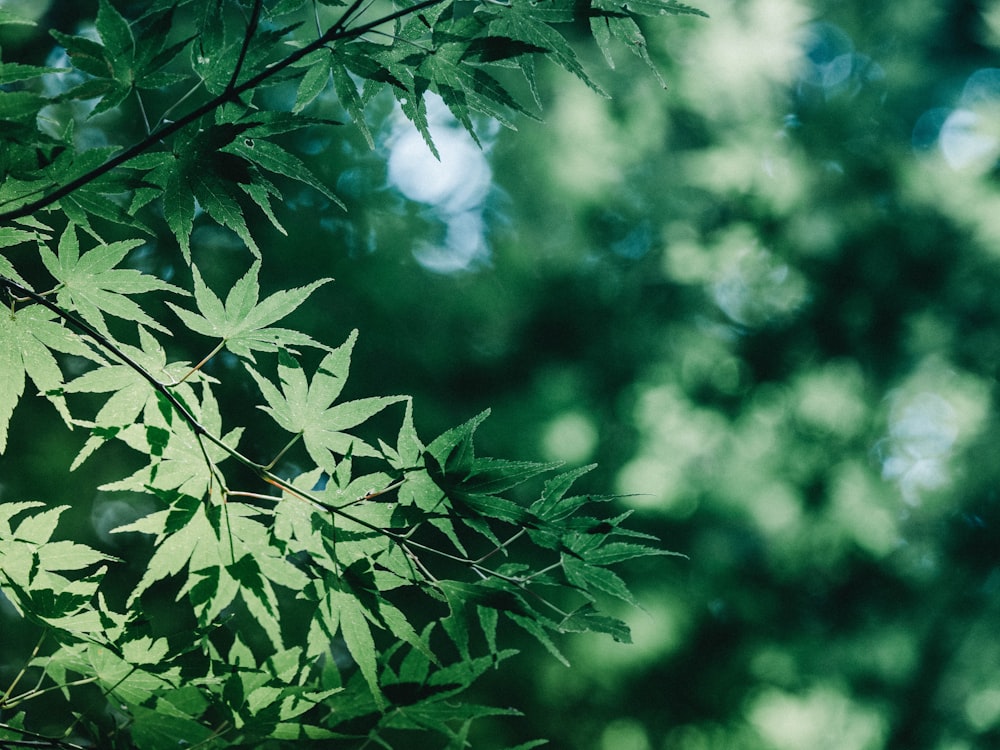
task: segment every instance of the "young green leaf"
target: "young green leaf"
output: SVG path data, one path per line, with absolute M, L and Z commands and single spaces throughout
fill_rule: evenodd
M 92 422 L 79 420 L 75 423 L 91 428 L 91 435 L 72 464 L 71 470 L 76 468 L 96 449 L 139 421 L 140 415 L 158 410 L 160 406 L 157 393 L 146 380 L 130 363 L 103 364 L 103 366 L 85 373 L 64 386 L 65 393 L 106 393 L 111 394 L 100 408 Z M 200 382 L 215 382 L 201 372 L 190 374 L 191 366 L 183 361 L 167 364 L 165 351 L 151 334 L 139 325 L 140 347 L 133 347 L 120 343 L 115 344 L 131 361 L 163 383 L 172 384 L 172 392 L 185 403 L 196 403 L 198 399 L 191 385 Z M 178 382 L 186 376 L 185 382 Z
M 377 653 L 364 607 L 356 596 L 332 589 L 328 594 L 327 605 L 337 619 L 340 632 L 352 657 L 357 664 L 368 685 L 374 699 L 380 709 L 386 706 L 385 698 L 379 687 L 377 668 Z
M 231 455 L 243 432 L 243 428 L 236 428 L 223 436 L 218 404 L 208 384 L 202 385 L 202 399 L 186 404 L 203 429 L 216 436 L 229 450 L 204 439 L 189 425 L 179 420 L 167 421 L 157 402 L 155 409 L 152 402 L 146 401 L 143 422 L 128 425 L 115 436 L 133 449 L 150 456 L 150 462 L 125 479 L 105 484 L 100 488 L 109 491 L 131 491 L 142 492 L 151 487 L 161 490 L 176 490 L 199 498 L 211 487 L 215 478 L 216 465 Z
M 314 290 L 328 282 L 329 278 L 323 278 L 302 287 L 279 291 L 258 302 L 260 261 L 255 261 L 248 272 L 234 284 L 227 297 L 224 305 L 205 283 L 197 267 L 192 265 L 195 303 L 198 309 L 197 314 L 170 303 L 168 305 L 192 331 L 222 341 L 229 350 L 239 356 L 254 362 L 253 351 L 273 352 L 288 346 L 306 345 L 324 348 L 307 335 L 293 330 L 271 327 L 273 323 L 287 316 L 302 304 Z
M 0 310 L 0 382 L 4 383 L 0 391 L 0 454 L 6 449 L 9 422 L 15 407 L 24 392 L 26 378 L 30 378 L 40 392 L 53 404 L 68 426 L 71 426 L 71 419 L 63 395 L 63 376 L 53 352 L 70 354 L 96 361 L 102 361 L 77 335 L 54 319 L 54 313 L 38 305 L 33 305 L 18 311 Z
M 76 312 L 96 329 L 110 338 L 104 315 L 111 315 L 122 319 L 135 321 L 150 328 L 169 334 L 168 330 L 146 313 L 141 306 L 127 296 L 154 291 L 166 291 L 179 294 L 185 294 L 180 288 L 133 269 L 120 269 L 116 267 L 132 249 L 142 244 L 141 240 L 122 241 L 101 245 L 81 255 L 75 225 L 69 224 L 61 237 L 58 248 L 58 257 L 45 246 L 40 247 L 43 264 L 60 284 L 56 300 L 61 307 Z
M 331 455 L 353 455 L 376 456 L 380 455 L 371 445 L 345 432 L 392 404 L 406 399 L 402 396 L 365 398 L 334 405 L 347 379 L 351 351 L 358 335 L 356 329 L 342 346 L 324 357 L 310 383 L 296 358 L 282 350 L 279 354 L 278 370 L 280 390 L 249 366 L 247 368 L 261 390 L 268 405 L 259 407 L 267 413 L 286 431 L 302 435 L 308 453 L 317 466 L 333 471 L 336 465 Z

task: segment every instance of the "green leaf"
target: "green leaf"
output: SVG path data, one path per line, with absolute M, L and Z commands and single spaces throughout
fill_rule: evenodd
M 440 467 L 447 472 L 459 473 L 471 471 L 474 460 L 473 434 L 477 428 L 489 415 L 489 410 L 485 410 L 459 427 L 450 429 L 431 442 L 427 447 L 427 453 L 435 459 Z
M 41 109 L 49 104 L 49 100 L 35 93 L 24 91 L 0 91 L 0 122 L 30 124 L 34 123 Z
M 464 59 L 468 48 L 463 35 L 465 29 L 451 29 L 445 39 L 456 38 L 464 41 L 445 41 L 437 46 L 434 54 L 425 56 L 420 62 L 414 74 L 417 95 L 421 95 L 429 88 L 437 92 L 456 118 L 479 143 L 471 115 L 474 110 L 495 119 L 510 130 L 517 130 L 510 114 L 511 110 L 534 119 L 539 119 L 517 102 L 499 82 L 484 70 Z
M 270 131 L 271 127 L 262 127 L 257 129 L 251 128 L 246 131 L 246 138 L 235 141 L 225 149 L 227 153 L 235 154 L 267 171 L 301 182 L 313 188 L 342 208 L 347 209 L 338 197 L 326 187 L 298 157 L 272 142 L 256 137 L 255 130 Z
M 366 123 L 363 103 L 359 94 L 355 81 L 351 76 L 347 67 L 347 62 L 337 46 L 333 52 L 330 67 L 330 72 L 339 101 L 349 114 L 352 120 L 362 133 L 371 149 L 375 148 L 374 139 Z
M 133 705 L 128 708 L 132 718 L 130 730 L 131 738 L 138 750 L 175 750 L 178 746 L 178 738 L 184 738 L 185 743 L 208 748 L 220 746 L 212 741 L 215 732 L 192 717 L 179 716 L 165 713 L 161 710 L 147 708 L 139 705 Z
M 54 531 L 59 517 L 70 506 L 60 506 L 29 517 L 23 521 L 13 533 L 14 538 L 40 545 L 44 544 L 49 541 Z
M 153 409 L 151 402 L 146 401 L 143 423 L 129 424 L 115 436 L 137 451 L 150 455 L 150 462 L 125 479 L 104 484 L 101 489 L 112 491 L 145 491 L 149 486 L 162 490 L 176 490 L 200 498 L 213 483 L 217 464 L 229 457 L 231 451 L 203 439 L 187 424 L 176 419 L 173 425 L 165 419 L 159 408 Z M 243 432 L 243 428 L 236 428 L 223 436 L 218 404 L 208 384 L 202 383 L 202 399 L 186 403 L 203 429 L 214 435 L 233 451 Z
M 158 411 L 160 406 L 158 395 L 144 377 L 128 364 L 106 364 L 86 373 L 65 385 L 66 393 L 111 393 L 91 423 L 78 422 L 89 426 L 92 433 L 70 468 L 75 469 L 95 450 L 109 440 L 120 436 L 123 430 L 134 425 L 142 414 Z M 210 381 L 202 372 L 192 373 L 190 365 L 184 362 L 167 363 L 165 351 L 151 334 L 140 325 L 139 332 L 141 347 L 132 347 L 118 342 L 116 346 L 134 362 L 161 382 L 180 384 L 173 387 L 173 393 L 184 402 L 190 404 L 198 401 L 192 384 Z M 163 426 L 163 419 L 158 419 L 155 426 Z
M 17 25 L 34 26 L 36 25 L 35 21 L 22 17 L 11 11 L 0 7 L 0 25 Z
M 563 36 L 549 25 L 544 16 L 538 13 L 538 4 L 525 0 L 513 0 L 508 5 L 484 5 L 476 11 L 493 17 L 488 22 L 489 34 L 503 42 L 513 40 L 531 45 L 538 51 L 546 53 L 547 57 L 577 77 L 600 95 L 609 96 L 584 70 L 572 48 Z M 530 65 L 531 56 L 526 54 L 519 58 L 521 66 Z M 523 71 L 530 81 L 533 80 L 529 69 Z
M 586 632 L 603 633 L 609 635 L 617 642 L 627 644 L 632 642 L 630 630 L 627 624 L 616 618 L 599 614 L 589 602 L 560 623 L 560 631 L 565 632 L 577 632 L 582 633 Z
M 566 493 L 578 478 L 594 469 L 596 465 L 592 464 L 559 474 L 546 481 L 540 497 L 530 506 L 530 510 L 540 518 L 550 521 L 557 521 L 571 514 L 588 501 L 588 497 L 580 496 L 565 498 Z
M 421 457 L 425 449 L 418 437 L 413 423 L 413 406 L 411 398 L 407 398 L 404 417 L 398 435 L 395 450 L 380 440 L 380 444 L 383 454 L 393 468 L 402 471 L 415 468 L 419 465 Z
M 267 413 L 286 431 L 302 435 L 307 450 L 316 465 L 332 471 L 336 464 L 331 462 L 331 454 L 376 456 L 380 455 L 373 447 L 346 432 L 390 405 L 406 399 L 401 396 L 366 398 L 334 405 L 347 379 L 351 351 L 358 335 L 356 329 L 343 345 L 323 358 L 310 384 L 297 360 L 281 350 L 278 371 L 281 391 L 251 368 L 247 367 L 264 395 L 267 405 L 260 408 Z
M 64 68 L 47 67 L 18 63 L 0 61 L 0 85 L 26 80 L 48 74 L 67 72 L 70 69 Z
M 304 109 L 326 88 L 330 81 L 331 65 L 331 52 L 326 49 L 320 49 L 302 59 L 299 64 L 307 66 L 307 71 L 300 81 L 296 96 L 296 100 L 292 112 L 296 114 Z
M 41 257 L 47 269 L 61 285 L 57 295 L 58 304 L 65 309 L 73 310 L 100 332 L 110 337 L 105 319 L 105 314 L 136 322 L 165 333 L 170 332 L 146 313 L 141 306 L 127 296 L 154 291 L 167 291 L 184 295 L 184 291 L 168 283 L 133 269 L 121 269 L 115 268 L 131 250 L 144 243 L 140 240 L 120 241 L 96 247 L 81 256 L 75 226 L 70 223 L 60 239 L 58 259 L 46 246 L 41 246 Z
M 580 560 L 569 555 L 562 555 L 562 566 L 570 583 L 586 592 L 595 590 L 603 592 L 619 599 L 632 606 L 639 606 L 637 602 L 625 583 L 618 575 L 611 570 L 593 565 L 589 565 Z
M 135 640 L 126 642 L 122 648 L 122 657 L 131 664 L 143 664 L 156 665 L 166 657 L 169 649 L 166 639 L 160 638 L 155 640 L 147 636 Z
M 337 616 L 340 630 L 351 656 L 358 665 L 376 703 L 381 710 L 387 704 L 379 686 L 377 671 L 377 653 L 365 610 L 356 596 L 331 589 L 328 595 L 330 608 Z
M 130 63 L 134 60 L 135 48 L 135 43 L 128 23 L 108 0 L 99 0 L 98 11 L 96 17 L 95 25 L 110 58 L 117 61 L 124 57 L 123 63 Z
M 669 551 L 656 549 L 646 545 L 622 542 L 610 542 L 593 551 L 588 551 L 584 553 L 585 560 L 592 565 L 599 566 L 612 565 L 632 558 L 654 555 L 677 555 Z
M 299 332 L 270 326 L 275 322 L 287 316 L 302 304 L 314 290 L 328 282 L 329 278 L 323 278 L 302 287 L 279 291 L 258 302 L 260 261 L 255 261 L 248 272 L 231 288 L 224 305 L 205 283 L 197 267 L 193 265 L 194 295 L 198 315 L 170 303 L 166 303 L 192 331 L 212 338 L 221 339 L 229 350 L 239 356 L 254 362 L 253 351 L 274 351 L 287 346 L 305 345 L 321 347 L 308 336 Z
M 620 2 L 616 0 L 593 0 L 593 11 L 590 19 L 591 31 L 609 66 L 613 69 L 615 65 L 613 60 L 611 40 L 615 39 L 623 43 L 631 52 L 644 61 L 656 77 L 661 87 L 666 88 L 666 84 L 649 55 L 645 38 L 639 26 L 632 16 L 632 6 L 630 2 Z
M 32 508 L 43 507 L 45 504 L 38 501 L 22 501 L 20 502 L 6 502 L 0 505 L 0 524 L 4 524 L 0 529 L 0 537 L 12 535 L 10 524 L 10 519 L 23 512 Z
M 184 175 L 180 169 L 172 169 L 166 179 L 163 188 L 163 205 L 164 217 L 168 226 L 177 239 L 185 261 L 189 263 L 191 259 L 190 242 L 190 237 L 193 227 L 193 219 L 195 211 L 195 202 L 194 195 L 188 187 Z
M 0 382 L 4 383 L 0 391 L 0 454 L 6 449 L 10 418 L 25 389 L 26 378 L 30 378 L 40 393 L 53 404 L 67 425 L 71 427 L 71 419 L 63 395 L 63 377 L 53 352 L 61 352 L 100 361 L 98 357 L 85 345 L 81 339 L 60 323 L 53 320 L 54 314 L 38 304 L 12 313 L 9 309 L 0 309 Z
M 94 40 L 79 36 L 69 35 L 53 29 L 50 33 L 60 45 L 64 47 L 75 67 L 84 72 L 97 77 L 111 77 L 113 68 L 102 45 Z

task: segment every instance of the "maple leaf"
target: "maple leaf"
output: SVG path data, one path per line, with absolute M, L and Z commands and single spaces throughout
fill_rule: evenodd
M 258 276 L 261 262 L 255 261 L 248 272 L 232 286 L 224 304 L 207 286 L 196 266 L 192 266 L 194 285 L 194 296 L 199 315 L 171 303 L 167 303 L 191 331 L 220 340 L 230 352 L 254 362 L 253 351 L 275 352 L 282 347 L 300 345 L 326 348 L 303 333 L 270 325 L 287 316 L 303 303 L 314 290 L 331 280 L 325 277 L 302 287 L 279 291 L 259 302 L 259 289 Z
M 369 397 L 334 405 L 342 390 L 347 378 L 351 353 L 358 334 L 355 329 L 344 344 L 324 357 L 310 383 L 297 359 L 283 350 L 279 354 L 278 370 L 280 389 L 248 366 L 248 370 L 259 386 L 268 406 L 259 407 L 273 418 L 280 427 L 290 432 L 302 435 L 308 453 L 317 466 L 332 469 L 331 454 L 377 456 L 382 455 L 364 441 L 345 432 L 370 418 L 390 404 L 405 400 L 406 396 Z
M 0 454 L 6 449 L 10 418 L 25 389 L 26 378 L 30 378 L 40 392 L 53 404 L 68 426 L 73 426 L 63 395 L 63 376 L 53 352 L 62 352 L 101 362 L 101 358 L 73 332 L 53 319 L 55 314 L 38 304 L 16 311 L 0 310 L 0 419 Z
M 156 535 L 156 549 L 141 579 L 129 596 L 132 603 L 155 582 L 175 575 L 188 566 L 190 578 L 180 593 L 188 595 L 196 611 L 204 622 L 212 621 L 239 594 L 277 647 L 281 647 L 280 612 L 273 585 L 299 591 L 308 584 L 308 577 L 287 559 L 280 549 L 268 543 L 269 531 L 267 526 L 253 517 L 262 514 L 259 509 L 237 503 L 222 503 L 216 496 L 207 503 L 182 491 L 160 491 L 156 493 L 171 504 L 169 508 L 146 516 L 131 524 L 114 529 L 114 533 L 137 532 Z
M 226 448 L 205 440 L 187 423 L 173 420 L 171 412 L 147 403 L 143 416 L 143 422 L 129 425 L 117 434 L 118 438 L 134 449 L 150 456 L 150 462 L 125 479 L 102 485 L 100 490 L 145 492 L 151 487 L 162 490 L 177 490 L 199 498 L 211 487 L 214 477 L 215 466 L 231 454 Z M 243 432 L 243 428 L 236 428 L 223 436 L 218 404 L 208 384 L 203 382 L 201 402 L 193 401 L 187 404 L 193 415 L 204 430 L 218 436 L 220 441 L 233 451 Z
M 73 462 L 70 470 L 75 469 L 99 447 L 119 434 L 127 427 L 136 423 L 144 412 L 160 405 L 157 392 L 132 364 L 108 364 L 83 374 L 65 385 L 64 391 L 68 393 L 111 393 L 92 422 L 77 419 L 74 423 L 90 428 L 92 433 Z M 197 382 L 217 382 L 202 372 L 191 373 L 191 364 L 181 361 L 167 363 L 165 351 L 156 339 L 140 324 L 139 328 L 140 348 L 119 343 L 115 344 L 129 360 L 162 383 L 169 385 L 176 396 L 186 403 L 194 403 L 197 399 L 191 384 Z
M 584 70 L 568 40 L 549 25 L 552 20 L 571 20 L 573 11 L 567 11 L 567 16 L 555 15 L 554 19 L 539 11 L 538 5 L 527 0 L 513 0 L 507 5 L 484 5 L 476 11 L 491 17 L 488 27 L 491 40 L 509 47 L 515 42 L 528 46 L 529 51 L 545 52 L 551 60 L 576 76 L 593 90 L 604 97 L 609 96 Z M 534 79 L 533 54 L 522 54 L 517 56 L 517 62 L 535 93 L 536 89 Z
M 63 308 L 75 310 L 83 319 L 100 332 L 110 337 L 105 319 L 105 314 L 137 322 L 166 334 L 170 332 L 146 313 L 141 306 L 127 296 L 153 291 L 167 291 L 179 294 L 187 294 L 182 289 L 137 270 L 115 268 L 133 248 L 143 244 L 142 240 L 119 241 L 99 246 L 81 255 L 75 225 L 70 223 L 61 236 L 58 247 L 58 257 L 45 245 L 40 246 L 42 260 L 48 270 L 60 284 L 57 293 L 58 304 Z

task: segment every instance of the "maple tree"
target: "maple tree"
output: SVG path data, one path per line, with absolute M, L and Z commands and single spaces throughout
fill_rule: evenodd
M 612 565 L 640 556 L 663 553 L 651 537 L 624 527 L 628 513 L 609 518 L 586 509 L 608 498 L 572 493 L 572 484 L 589 470 L 476 456 L 473 437 L 484 413 L 426 443 L 418 437 L 408 396 L 341 398 L 357 333 L 336 347 L 280 324 L 329 279 L 261 297 L 259 277 L 270 259 L 244 214 L 253 206 L 280 232 L 288 233 L 272 208 L 286 182 L 298 182 L 339 203 L 304 161 L 275 138 L 332 122 L 304 113 L 328 89 L 370 144 L 365 108 L 388 90 L 435 154 L 425 99 L 434 92 L 474 138 L 481 115 L 513 127 L 517 115 L 534 115 L 512 90 L 517 73 L 538 106 L 533 58 L 544 55 L 600 91 L 554 24 L 586 24 L 610 63 L 612 45 L 621 43 L 651 65 L 637 18 L 697 11 L 669 0 L 618 2 L 425 0 L 388 7 L 301 0 L 153 0 L 127 18 L 111 0 L 99 0 L 92 34 L 51 33 L 68 55 L 69 69 L 12 59 L 1 66 L 0 292 L 0 452 L 9 445 L 12 414 L 31 383 L 84 438 L 70 471 L 112 442 L 143 456 L 134 473 L 108 479 L 99 489 L 153 498 L 158 509 L 114 530 L 152 538 L 152 551 L 123 601 L 110 601 L 103 588 L 114 576 L 129 576 L 122 560 L 82 543 L 56 539 L 57 521 L 68 508 L 25 499 L 0 503 L 0 589 L 38 634 L 38 644 L 0 696 L 0 742 L 60 747 L 269 747 L 291 739 L 342 742 L 344 747 L 391 746 L 400 731 L 440 732 L 447 747 L 465 747 L 472 720 L 506 711 L 457 699 L 478 677 L 513 654 L 500 646 L 500 620 L 517 624 L 561 660 L 555 634 L 592 630 L 628 641 L 628 627 L 598 608 L 606 598 L 636 603 Z M 223 298 L 209 287 L 193 257 L 193 230 L 211 221 L 236 234 L 254 258 Z M 275 429 L 243 449 L 243 415 L 223 413 L 216 395 L 231 383 L 204 370 L 224 349 L 241 363 Z M 126 267 L 129 254 L 158 232 L 167 235 L 190 271 L 190 285 Z M 144 134 L 130 145 L 77 146 L 74 131 L 90 117 L 127 110 L 143 122 Z M 187 608 L 190 627 L 164 632 L 147 612 L 164 588 Z M 163 343 L 176 330 L 206 338 L 206 353 L 196 364 L 173 357 Z M 403 405 L 399 430 L 386 439 L 365 439 L 356 429 L 379 413 Z M 284 110 L 260 93 L 271 86 L 295 93 Z M 34 709 L 38 698 L 62 698 L 60 718 Z M 0 25 L 32 23 L 0 8 Z M 45 81 L 68 74 L 72 84 L 46 88 Z M 89 102 L 85 116 L 60 105 Z M 540 484 L 533 501 L 522 502 L 532 482 Z

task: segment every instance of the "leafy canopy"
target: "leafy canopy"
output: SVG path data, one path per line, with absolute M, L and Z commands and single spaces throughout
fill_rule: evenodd
M 258 210 L 282 233 L 287 232 L 273 209 L 287 183 L 302 183 L 337 204 L 338 199 L 281 138 L 306 128 L 338 124 L 306 114 L 321 97 L 331 97 L 373 146 L 365 112 L 376 96 L 388 91 L 436 154 L 427 120 L 426 95 L 435 93 L 472 135 L 483 114 L 513 128 L 517 115 L 537 116 L 536 56 L 547 57 L 600 92 L 557 25 L 587 23 L 608 61 L 619 42 L 649 63 L 639 17 L 698 12 L 669 0 L 630 2 L 421 0 L 388 7 L 298 0 L 158 0 L 126 7 L 99 0 L 92 33 L 50 32 L 69 60 L 65 68 L 5 59 L 0 67 L 0 384 L 0 453 L 13 438 L 10 419 L 30 384 L 53 405 L 68 427 L 82 428 L 82 445 L 70 471 L 111 442 L 135 452 L 140 467 L 127 476 L 109 476 L 101 489 L 153 500 L 157 509 L 114 531 L 147 537 L 153 548 L 124 596 L 109 600 L 108 585 L 131 576 L 125 562 L 77 541 L 53 541 L 58 519 L 68 509 L 33 500 L 0 503 L 0 589 L 40 636 L 39 645 L 0 698 L 0 741 L 73 748 L 79 740 L 105 747 L 267 747 L 303 739 L 389 748 L 401 731 L 438 732 L 448 747 L 465 747 L 472 720 L 506 711 L 456 700 L 473 681 L 513 653 L 498 646 L 502 620 L 522 628 L 562 660 L 555 635 L 594 630 L 627 642 L 628 627 L 598 609 L 607 598 L 636 603 L 611 565 L 661 551 L 615 518 L 587 514 L 595 498 L 570 491 L 587 468 L 553 474 L 555 466 L 479 457 L 473 439 L 485 413 L 425 444 L 417 435 L 411 401 L 405 395 L 342 400 L 357 332 L 334 348 L 282 323 L 329 279 L 261 296 L 260 274 L 270 259 L 252 234 L 246 211 Z M 192 259 L 192 231 L 209 221 L 233 231 L 253 255 L 248 270 L 219 296 Z M 246 442 L 246 414 L 224 414 L 217 393 L 239 387 L 244 370 L 259 393 L 258 407 L 274 426 Z M 173 241 L 190 272 L 190 285 L 140 271 L 130 261 L 159 238 Z M 82 147 L 75 131 L 98 116 L 135 119 L 143 128 L 131 144 Z M 167 338 L 176 333 L 206 340 L 204 357 L 195 364 L 174 358 Z M 394 438 L 373 440 L 363 433 L 366 422 L 389 408 L 402 420 Z M 164 629 L 150 613 L 167 590 L 178 603 L 181 626 Z M 224 351 L 244 365 L 213 378 L 203 369 Z M 52 693 L 66 704 L 55 713 L 35 699 Z M 32 23 L 0 9 L 0 27 Z M 536 500 L 523 501 L 544 475 Z M 18 687 L 29 671 L 36 688 Z M 93 687 L 109 708 L 95 707 Z

